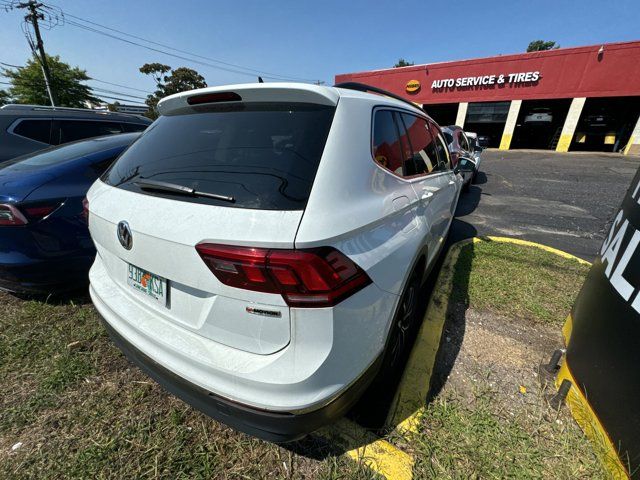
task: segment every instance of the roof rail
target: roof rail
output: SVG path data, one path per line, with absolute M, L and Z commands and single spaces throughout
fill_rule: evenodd
M 383 89 L 365 84 L 356 82 L 344 82 L 333 85 L 336 88 L 340 88 L 364 92 L 368 92 L 375 93 L 382 95 L 401 101 L 414 107 L 424 111 L 424 109 L 419 105 L 409 100 L 398 95 Z
M 23 104 L 8 104 L 0 107 L 0 109 L 15 110 L 45 111 L 73 111 L 86 113 L 87 112 L 91 112 L 105 114 L 128 115 L 118 112 L 114 112 L 103 110 L 99 110 L 87 108 L 81 108 L 50 106 L 37 105 Z

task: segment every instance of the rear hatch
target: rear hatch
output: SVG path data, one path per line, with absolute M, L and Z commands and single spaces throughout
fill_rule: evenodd
M 89 193 L 91 231 L 102 265 L 110 279 L 119 286 L 129 300 L 175 324 L 226 345 L 253 353 L 270 354 L 284 348 L 290 341 L 289 308 L 280 295 L 236 288 L 220 282 L 199 255 L 195 245 L 204 243 L 269 248 L 293 248 L 295 237 L 316 173 L 331 125 L 337 99 L 320 94 L 311 87 L 296 88 L 240 86 L 231 91 L 215 89 L 169 97 L 159 106 L 163 115 L 118 160 Z M 177 191 L 174 187 L 186 187 L 189 191 Z

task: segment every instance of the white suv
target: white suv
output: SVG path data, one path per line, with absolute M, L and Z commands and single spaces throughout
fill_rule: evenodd
M 448 150 L 439 127 L 420 110 L 407 102 L 350 88 L 339 88 L 287 83 L 233 85 L 185 92 L 164 98 L 158 106 L 161 116 L 90 189 L 87 198 L 90 231 L 98 252 L 90 273 L 90 294 L 116 344 L 139 366 L 170 391 L 211 416 L 235 428 L 276 442 L 295 439 L 342 415 L 354 403 L 381 368 L 392 369 L 403 350 L 408 330 L 416 320 L 417 289 L 445 242 L 460 191 L 461 178 L 452 170 Z

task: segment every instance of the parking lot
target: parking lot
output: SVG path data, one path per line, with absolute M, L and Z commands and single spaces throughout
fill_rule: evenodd
M 483 161 L 476 185 L 471 186 L 470 192 L 461 196 L 450 236 L 450 243 L 473 236 L 490 235 L 514 237 L 545 244 L 568 252 L 587 260 L 594 258 L 601 244 L 608 226 L 640 163 L 637 158 L 611 154 L 587 153 L 562 154 L 553 152 L 531 151 L 506 151 L 488 150 L 483 153 Z

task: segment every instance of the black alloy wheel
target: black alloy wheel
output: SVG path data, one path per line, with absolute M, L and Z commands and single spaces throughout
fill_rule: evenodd
M 416 323 L 418 300 L 420 284 L 420 278 L 418 272 L 414 271 L 403 292 L 392 325 L 386 354 L 383 368 L 388 371 L 395 369 L 400 363 L 403 358 L 408 345 L 411 341 L 411 337 Z

